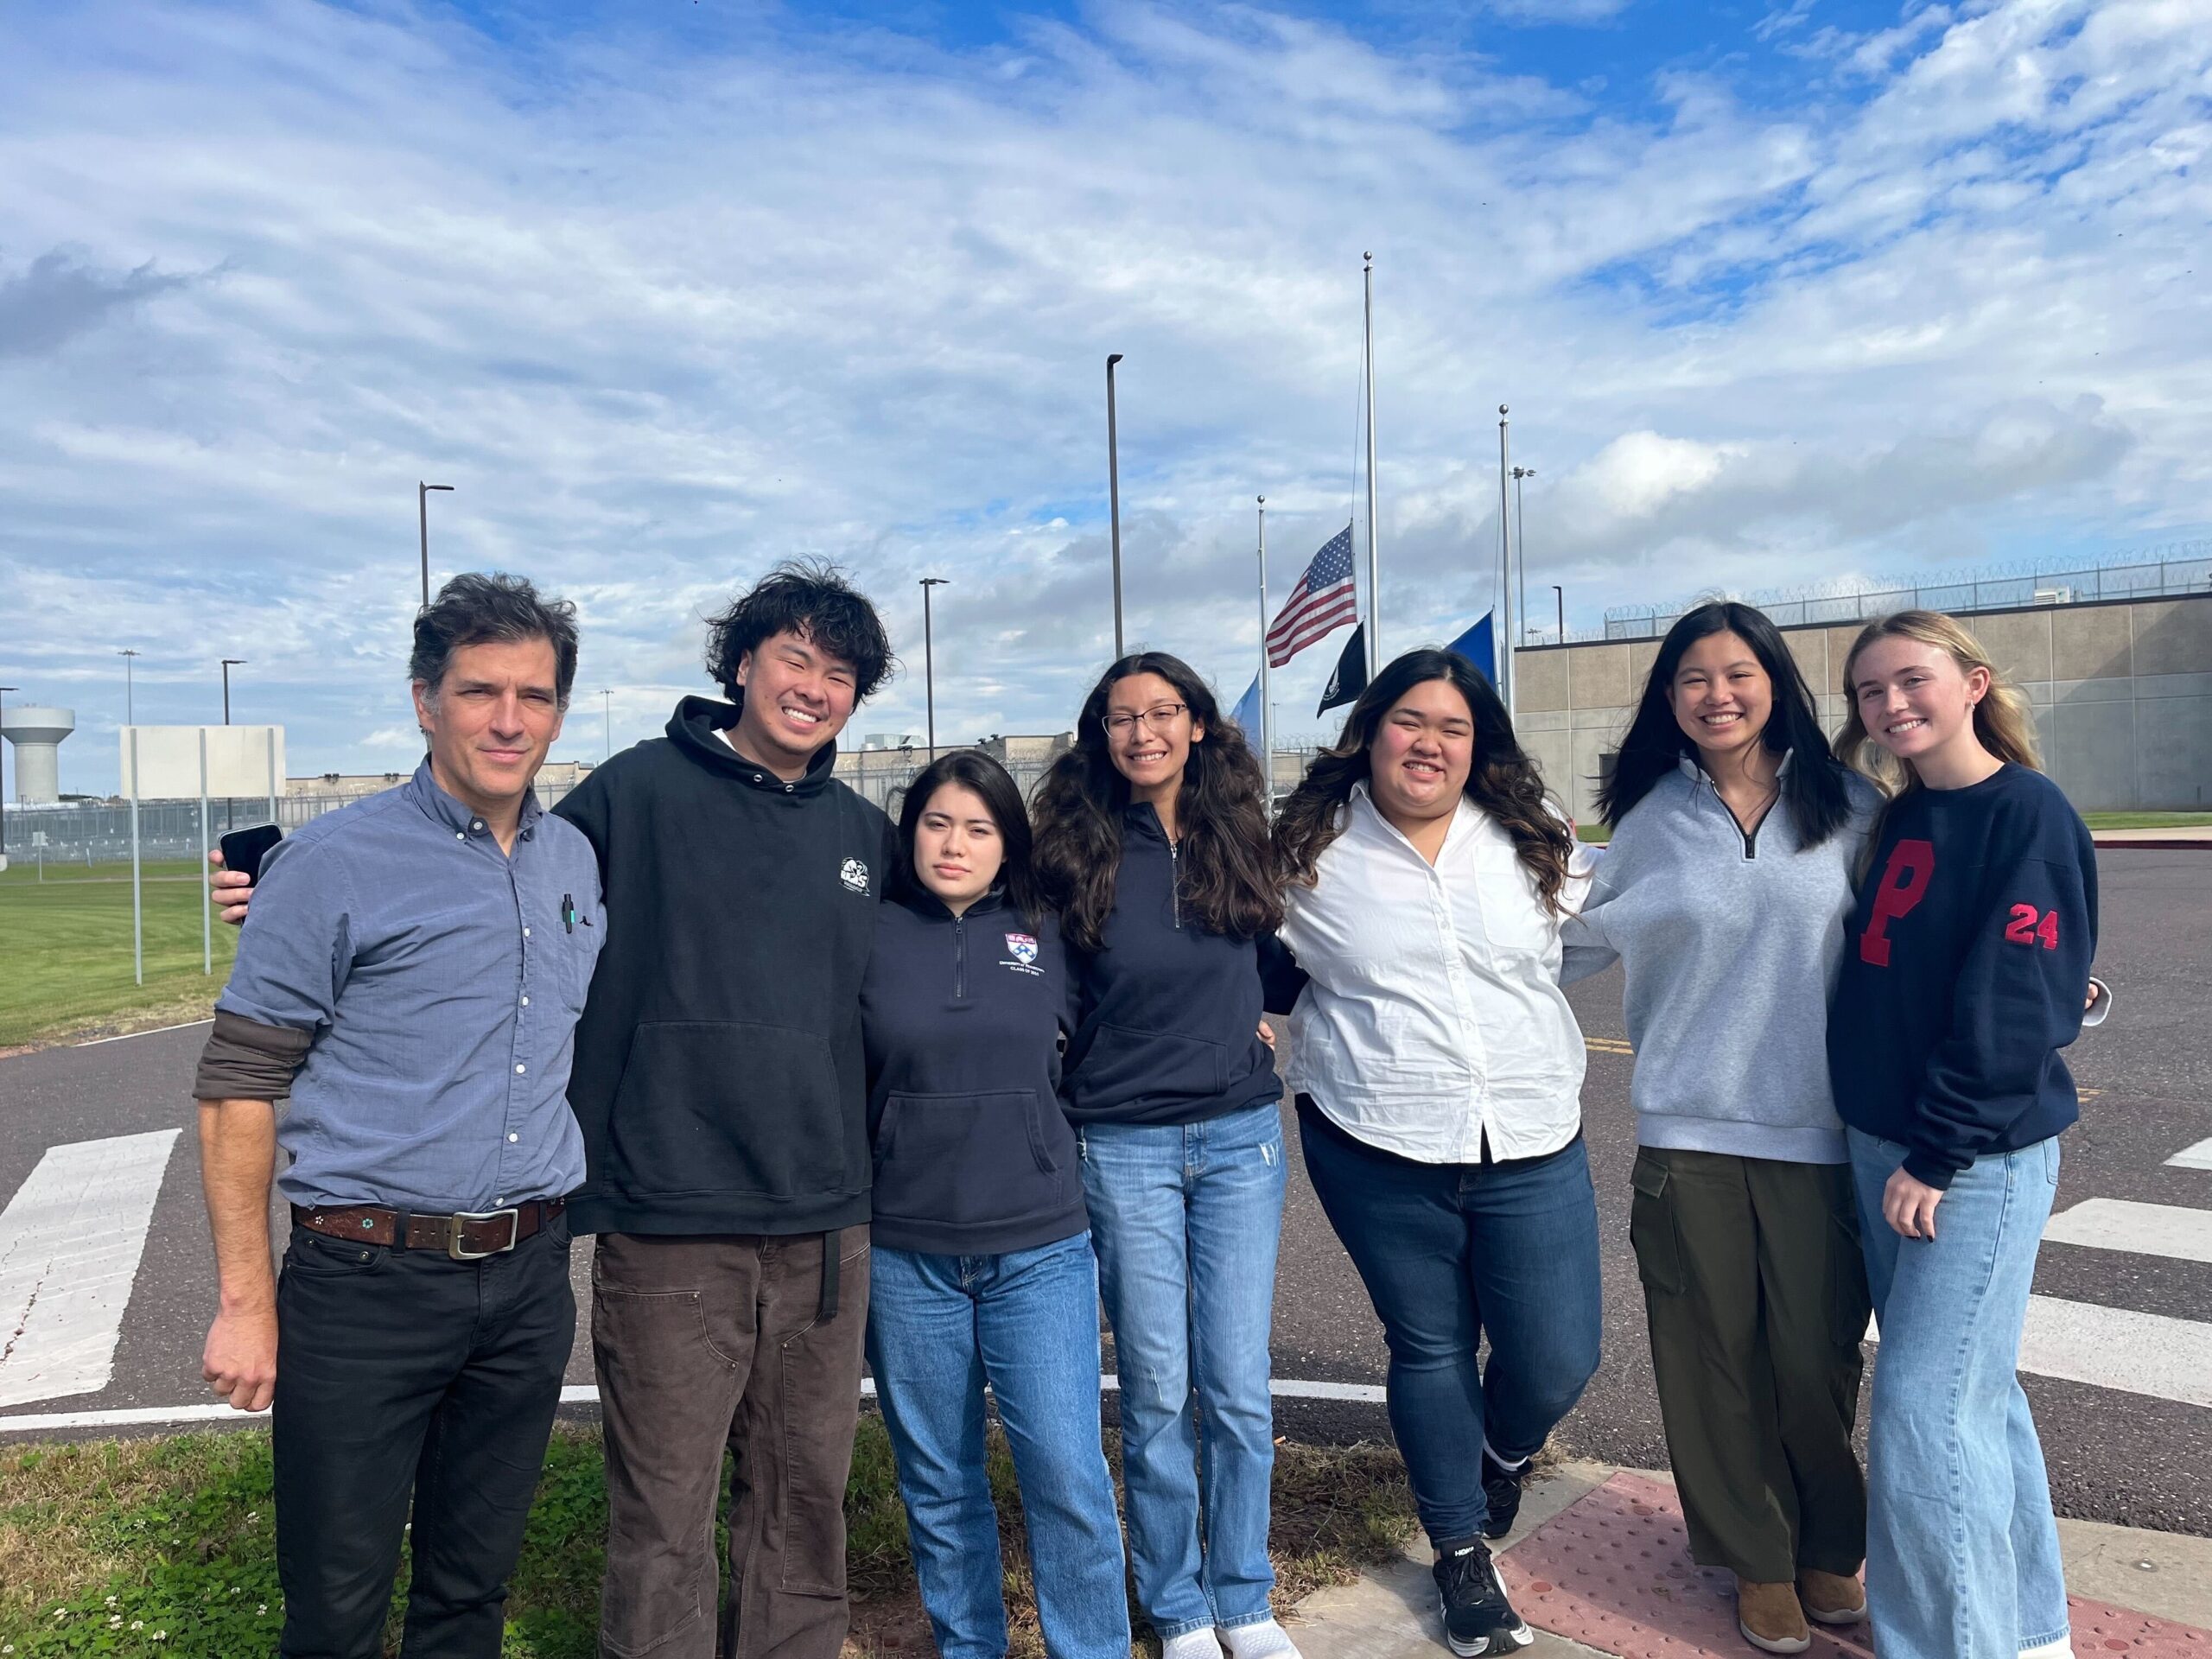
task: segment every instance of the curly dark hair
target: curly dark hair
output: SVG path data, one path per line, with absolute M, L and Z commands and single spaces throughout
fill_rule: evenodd
M 744 656 L 779 632 L 792 632 L 854 667 L 856 702 L 874 695 L 896 665 L 884 626 L 869 601 L 850 586 L 841 569 L 825 561 L 792 561 L 780 563 L 721 613 L 709 618 L 705 667 L 734 703 L 743 701 L 736 674 Z
M 1259 763 L 1236 723 L 1224 718 L 1216 698 L 1203 679 L 1182 660 L 1165 653 L 1142 651 L 1111 664 L 1086 698 L 1077 721 L 1075 745 L 1058 758 L 1039 785 L 1033 804 L 1036 871 L 1046 903 L 1059 914 L 1064 935 L 1084 950 L 1101 949 L 1103 925 L 1114 906 L 1129 786 L 1112 762 L 1103 721 L 1112 685 L 1135 674 L 1154 674 L 1171 683 L 1205 734 L 1192 746 L 1177 799 L 1179 891 L 1181 903 L 1209 931 L 1239 938 L 1252 938 L 1281 925 L 1281 894 L 1269 874 L 1265 794 Z
M 1574 842 L 1567 825 L 1548 804 L 1540 774 L 1518 743 L 1505 708 L 1488 681 L 1463 656 L 1440 649 L 1408 652 L 1384 667 L 1354 703 L 1338 743 L 1320 752 L 1279 812 L 1274 829 L 1274 869 L 1279 881 L 1311 887 L 1316 884 L 1319 857 L 1342 831 L 1344 810 L 1355 785 L 1371 778 L 1370 747 L 1387 714 L 1414 687 L 1433 681 L 1446 681 L 1464 696 L 1475 722 L 1473 761 L 1464 791 L 1466 798 L 1497 822 L 1514 843 L 1518 858 L 1536 883 L 1540 901 L 1557 916 Z
M 435 700 L 457 649 L 474 645 L 543 639 L 555 650 L 556 690 L 560 707 L 567 709 L 575 674 L 578 654 L 576 607 L 571 601 L 543 599 L 529 580 L 503 573 L 457 574 L 442 586 L 433 601 L 418 610 L 414 622 L 409 677 L 425 685 L 427 695 Z
M 915 870 L 913 853 L 917 829 L 931 798 L 944 785 L 959 785 L 974 791 L 984 803 L 1000 833 L 1003 858 L 997 885 L 1003 890 L 1008 906 L 1033 925 L 1044 909 L 1039 899 L 1033 864 L 1032 827 L 1024 811 L 1019 789 L 1004 766 L 983 751 L 961 748 L 938 757 L 905 788 L 899 818 L 899 858 L 893 878 L 899 889 L 911 893 L 925 890 Z

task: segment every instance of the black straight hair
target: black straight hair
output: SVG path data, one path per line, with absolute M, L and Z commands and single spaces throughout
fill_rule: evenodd
M 821 561 L 792 561 L 779 565 L 724 610 L 709 619 L 706 668 L 733 703 L 743 703 L 736 674 L 745 656 L 779 632 L 793 632 L 853 667 L 856 703 L 874 695 L 895 665 L 887 635 L 871 602 L 851 586 L 837 566 Z
M 576 607 L 570 601 L 543 599 L 529 580 L 503 573 L 457 574 L 442 586 L 433 601 L 418 610 L 414 623 L 409 678 L 423 685 L 434 702 L 456 651 L 467 645 L 543 639 L 553 648 L 556 662 L 556 692 L 560 708 L 568 708 L 579 656 Z
M 978 750 L 961 749 L 940 755 L 906 787 L 899 813 L 897 883 L 909 895 L 928 891 L 919 880 L 914 860 L 915 833 L 932 797 L 946 784 L 968 788 L 981 798 L 997 828 L 1004 856 L 996 885 L 1026 924 L 1033 927 L 1042 912 L 1033 865 L 1032 830 L 1019 790 L 1007 771 L 992 757 Z
M 1813 696 L 1779 630 L 1762 611 L 1734 601 L 1713 601 L 1697 606 L 1680 617 L 1664 637 L 1648 675 L 1633 721 L 1618 753 L 1613 772 L 1599 786 L 1598 803 L 1605 823 L 1614 828 L 1682 758 L 1697 759 L 1697 746 L 1680 728 L 1669 694 L 1683 658 L 1696 641 L 1726 632 L 1743 639 L 1770 678 L 1773 703 L 1760 740 L 1770 753 L 1796 757 L 1782 779 L 1780 792 L 1803 846 L 1816 847 L 1841 828 L 1850 812 L 1844 773 L 1819 721 Z

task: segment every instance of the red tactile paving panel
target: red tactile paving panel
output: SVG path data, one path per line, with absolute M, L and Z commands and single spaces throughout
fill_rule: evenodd
M 1686 1659 L 1702 1654 L 1757 1655 L 1736 1627 L 1732 1576 L 1693 1564 L 1675 1492 L 1667 1483 L 1622 1471 L 1568 1508 L 1498 1560 L 1516 1609 L 1535 1626 L 1625 1659 Z M 2212 1633 L 2076 1598 L 2069 1599 L 2075 1659 L 2123 1653 L 2142 1659 L 2212 1659 Z M 1832 1630 L 1815 1625 L 1808 1659 L 1872 1659 L 1872 1633 L 1864 1624 Z

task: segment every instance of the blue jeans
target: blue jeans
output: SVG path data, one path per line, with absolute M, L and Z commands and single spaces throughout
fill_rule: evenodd
M 995 1394 L 1019 1482 L 1044 1637 L 1054 1659 L 1128 1659 L 1130 1639 L 1120 1531 L 1100 1432 L 1100 1353 L 1096 1266 L 1086 1234 L 1033 1249 L 972 1257 L 875 1249 L 866 1345 L 895 1460 L 918 1585 L 942 1659 L 998 1659 L 1007 1651 L 1000 1539 L 985 1459 L 984 1386 Z
M 1299 1120 L 1308 1173 L 1325 1211 L 1369 1292 L 1389 1347 L 1387 1407 L 1422 1524 L 1433 1543 L 1456 1543 L 1479 1535 L 1487 1517 L 1479 1453 L 1485 1444 L 1509 1465 L 1534 1453 L 1578 1400 L 1599 1362 L 1601 1304 L 1596 1197 L 1581 1137 L 1550 1155 L 1483 1164 L 1425 1165 L 1358 1142 L 1301 1096 Z M 1478 1346 L 1486 1332 L 1491 1347 L 1487 1369 L 1478 1365 Z
M 1197 1629 L 1233 1627 L 1267 1620 L 1274 1577 L 1267 1550 L 1274 1455 L 1269 1351 L 1273 1289 L 1286 1174 L 1279 1109 L 1272 1102 L 1184 1126 L 1088 1124 L 1078 1134 L 1082 1167 L 1105 1306 L 1116 1336 L 1128 1535 L 1138 1603 L 1163 1641 Z
M 2003 1659 L 2068 1636 L 2069 1620 L 2060 1551 L 2038 1437 L 2015 1369 L 2038 1244 L 2054 1198 L 2061 1156 L 2056 1137 L 2010 1154 L 1985 1155 L 1957 1177 L 1936 1210 L 1934 1241 L 1902 1239 L 1882 1217 L 1883 1189 L 1907 1152 L 1904 1146 L 1851 1129 L 1849 1141 L 1872 1295 L 1880 1332 L 1871 1412 L 1867 1580 L 1875 1643 L 1885 1659 Z

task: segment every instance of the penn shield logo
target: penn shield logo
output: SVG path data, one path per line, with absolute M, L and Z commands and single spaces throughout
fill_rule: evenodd
M 1007 950 L 1015 961 L 1025 966 L 1033 965 L 1039 951 L 1038 943 L 1034 938 L 1027 934 L 1009 932 L 1005 937 Z
M 848 858 L 842 863 L 840 873 L 841 881 L 849 891 L 865 895 L 869 890 L 869 873 L 865 862 L 856 858 Z

